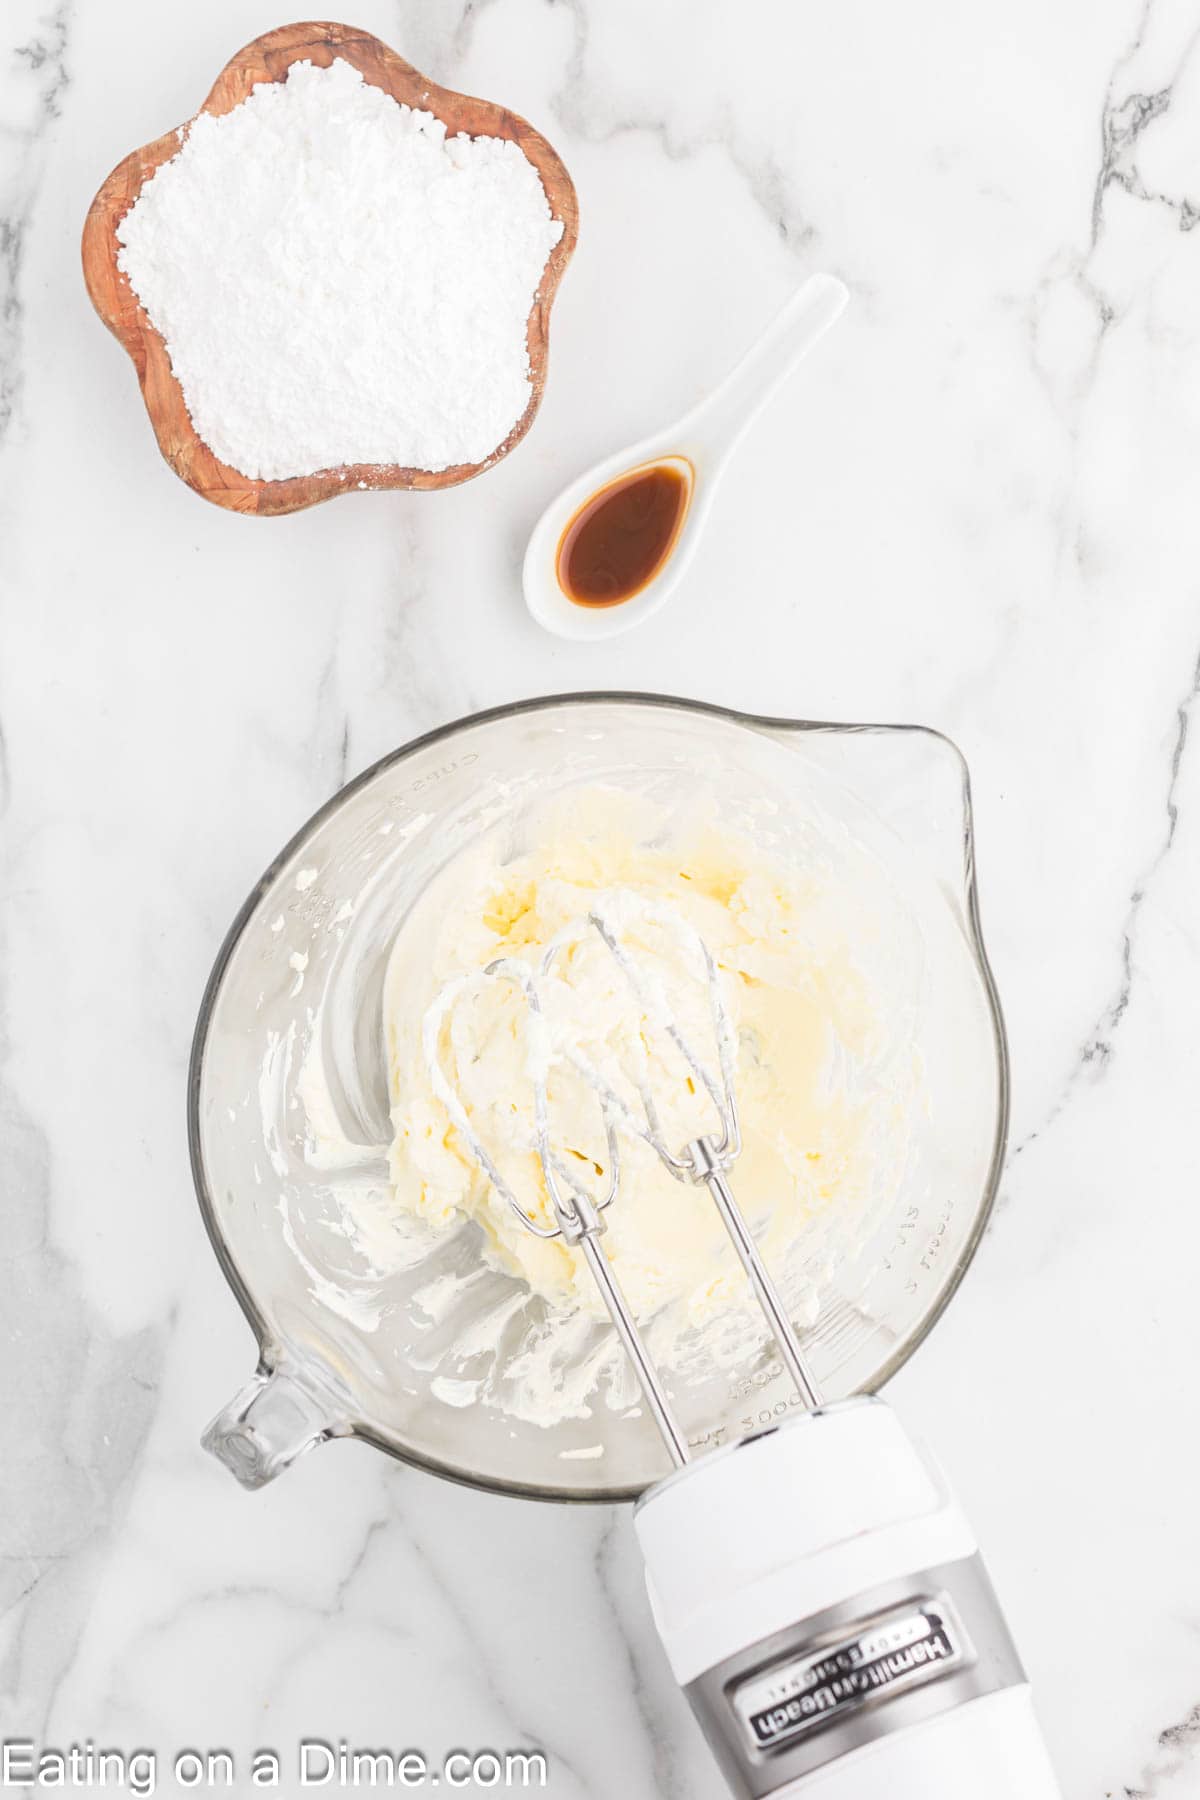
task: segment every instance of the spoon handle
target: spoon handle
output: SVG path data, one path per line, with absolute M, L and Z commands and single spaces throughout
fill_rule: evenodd
M 727 456 L 775 391 L 842 313 L 848 298 L 848 290 L 838 278 L 822 273 L 810 277 L 796 292 L 720 386 L 687 417 L 680 434 L 687 452 L 697 451 L 710 465 Z

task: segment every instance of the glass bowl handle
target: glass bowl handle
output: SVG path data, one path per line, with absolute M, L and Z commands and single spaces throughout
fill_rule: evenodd
M 255 1491 L 272 1481 L 308 1450 L 331 1437 L 348 1435 L 351 1429 L 334 1392 L 308 1370 L 279 1366 L 261 1367 L 250 1382 L 218 1413 L 202 1434 L 201 1445 L 221 1461 L 244 1487 Z

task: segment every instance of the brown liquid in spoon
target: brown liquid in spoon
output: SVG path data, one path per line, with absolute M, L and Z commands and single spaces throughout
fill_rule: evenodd
M 561 589 L 571 601 L 583 606 L 604 607 L 623 603 L 645 588 L 665 563 L 673 549 L 688 508 L 692 486 L 690 465 L 674 460 L 627 471 L 591 496 L 577 511 L 562 534 L 557 551 L 556 572 Z

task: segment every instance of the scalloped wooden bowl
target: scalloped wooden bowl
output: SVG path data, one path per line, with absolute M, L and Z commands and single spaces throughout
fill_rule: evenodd
M 340 56 L 396 100 L 435 113 L 453 133 L 494 136 L 514 140 L 538 172 L 553 215 L 564 229 L 548 260 L 528 321 L 527 337 L 532 393 L 524 415 L 485 461 L 434 472 L 395 465 L 356 465 L 278 481 L 257 481 L 220 462 L 195 431 L 163 342 L 118 266 L 117 228 L 148 178 L 180 149 L 180 133 L 174 130 L 129 155 L 110 175 L 92 202 L 84 227 L 82 249 L 85 282 L 96 311 L 131 356 L 161 452 L 175 472 L 204 499 L 242 513 L 273 515 L 294 511 L 364 486 L 373 489 L 441 489 L 466 481 L 494 465 L 522 439 L 537 413 L 546 378 L 550 313 L 556 291 L 577 239 L 578 217 L 575 190 L 566 169 L 549 143 L 522 118 L 500 106 L 434 85 L 372 34 L 336 23 L 303 23 L 282 27 L 250 42 L 221 71 L 201 111 L 220 117 L 245 100 L 258 82 L 284 80 L 292 63 L 306 59 L 324 68 Z

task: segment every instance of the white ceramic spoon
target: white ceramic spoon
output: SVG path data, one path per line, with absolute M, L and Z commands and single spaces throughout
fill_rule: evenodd
M 807 280 L 713 394 L 670 427 L 597 463 L 562 490 L 542 514 L 530 538 L 523 565 L 523 591 L 532 616 L 557 636 L 580 640 L 599 640 L 623 633 L 665 604 L 681 579 L 695 551 L 720 477 L 733 450 L 772 394 L 840 315 L 849 296 L 843 283 L 828 274 L 817 274 Z M 641 468 L 667 464 L 677 467 L 688 485 L 687 510 L 673 546 L 658 572 L 631 598 L 611 605 L 580 604 L 568 598 L 557 577 L 558 550 L 564 532 L 585 502 L 619 477 Z

